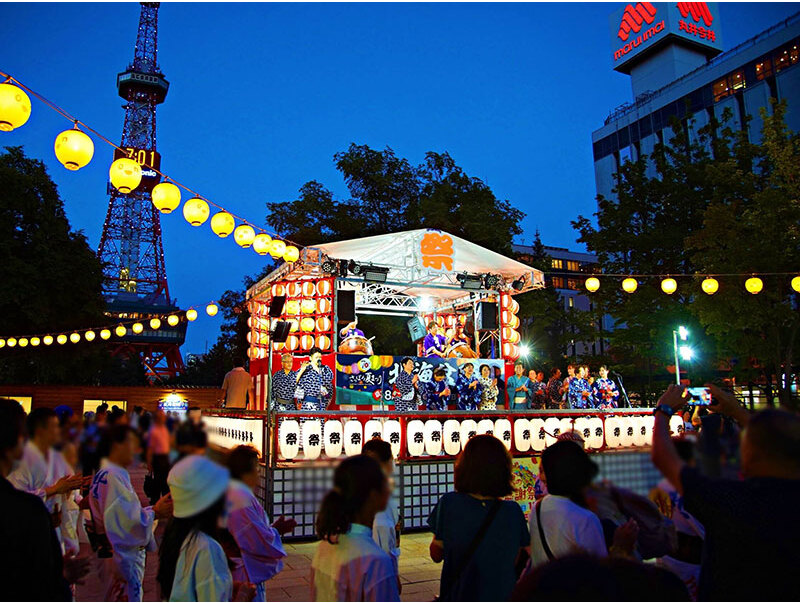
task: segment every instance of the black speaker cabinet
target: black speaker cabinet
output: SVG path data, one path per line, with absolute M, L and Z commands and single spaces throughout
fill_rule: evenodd
M 274 296 L 271 300 L 269 308 L 269 316 L 273 318 L 278 318 L 281 316 L 286 299 L 286 295 L 282 295 L 278 296 Z
M 337 293 L 337 307 L 338 323 L 348 323 L 354 321 L 356 317 L 355 310 L 355 290 L 339 290 Z
M 272 342 L 277 343 L 284 343 L 287 339 L 290 333 L 291 323 L 287 321 L 276 321 L 272 336 Z
M 475 326 L 476 331 L 482 331 L 495 330 L 499 328 L 498 304 L 489 302 L 479 302 L 477 308 Z

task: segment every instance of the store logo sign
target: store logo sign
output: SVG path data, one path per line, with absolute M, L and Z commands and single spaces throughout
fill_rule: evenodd
M 679 19 L 679 31 L 684 32 L 688 35 L 713 42 L 716 42 L 716 33 L 711 28 L 714 18 L 706 2 L 680 2 L 676 5 L 683 19 Z M 689 16 L 695 22 L 687 22 Z M 705 27 L 698 25 L 701 21 L 705 24 Z
M 651 2 L 640 2 L 635 5 L 628 4 L 624 10 L 617 35 L 623 42 L 627 41 L 632 33 L 639 33 L 644 25 L 652 24 L 655 19 L 656 9 Z

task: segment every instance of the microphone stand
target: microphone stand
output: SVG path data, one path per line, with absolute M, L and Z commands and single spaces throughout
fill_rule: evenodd
M 625 389 L 622 377 L 617 371 L 612 373 L 616 379 L 619 386 L 620 391 L 622 395 L 622 398 L 625 403 L 625 407 L 632 408 L 629 398 Z

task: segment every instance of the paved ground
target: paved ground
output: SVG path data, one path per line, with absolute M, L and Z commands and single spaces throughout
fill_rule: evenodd
M 399 562 L 402 587 L 402 601 L 431 601 L 438 592 L 441 565 L 434 564 L 428 555 L 428 546 L 431 538 L 429 533 L 419 533 L 401 536 L 401 556 Z M 317 543 L 285 544 L 288 555 L 283 571 L 267 583 L 267 601 L 308 601 L 310 597 L 310 565 Z M 95 557 L 92 573 L 87 577 L 85 585 L 77 587 L 76 601 L 104 601 L 103 593 L 97 577 L 99 570 Z M 158 562 L 157 552 L 148 553 L 144 583 L 144 601 L 159 601 L 155 580 Z M 132 481 L 144 504 L 147 504 L 141 488 L 145 474 L 144 467 L 130 471 Z M 88 545 L 84 545 L 82 554 L 93 555 Z M 156 533 L 159 538 L 164 528 L 159 528 Z

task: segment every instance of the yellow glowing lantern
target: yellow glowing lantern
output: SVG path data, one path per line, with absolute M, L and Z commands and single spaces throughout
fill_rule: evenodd
M 127 331 L 125 326 L 121 325 L 119 325 L 115 328 L 115 332 L 116 336 L 121 337 L 125 336 Z
M 755 277 L 751 277 L 746 280 L 745 285 L 746 290 L 750 293 L 754 295 L 760 293 L 763 288 L 763 282 L 761 278 Z
M 331 340 L 329 336 L 325 335 L 319 335 L 316 339 L 316 344 L 322 351 L 326 351 L 330 348 L 331 344 Z
M 622 289 L 627 293 L 631 293 L 635 292 L 638 287 L 638 283 L 636 279 L 628 277 L 622 281 Z
M 169 214 L 180 206 L 181 198 L 180 189 L 175 185 L 169 182 L 163 182 L 156 185 L 153 189 L 151 195 L 153 205 L 162 213 Z
M 800 276 L 795 276 L 791 281 L 791 286 L 794 291 L 799 292 L 800 292 Z
M 331 319 L 326 316 L 317 318 L 316 323 L 316 330 L 322 332 L 326 332 L 330 330 L 331 326 Z
M 279 239 L 276 239 L 272 241 L 270 248 L 269 253 L 274 259 L 282 258 L 286 250 L 286 246 L 285 242 Z
M 271 292 L 273 296 L 280 296 L 285 295 L 285 286 L 282 284 L 276 284 L 271 287 Z
M 298 349 L 299 344 L 299 340 L 297 336 L 293 335 L 289 335 L 286 340 L 286 348 L 290 351 L 294 351 Z
M 180 317 L 177 315 L 173 314 L 173 315 L 168 316 L 167 321 L 169 326 L 170 326 L 174 327 L 178 325 L 180 321 Z
M 31 111 L 31 103 L 29 98 L 25 91 L 15 85 L 8 83 L 4 83 L 0 85 L 0 131 L 8 132 L 23 125 L 28 121 Z
M 300 345 L 303 350 L 308 350 L 314 346 L 315 340 L 314 336 L 307 334 L 301 336 L 300 341 Z
M 6 343 L 5 339 L 0 339 L 0 348 L 1 348 L 5 347 Z
M 149 322 L 150 328 L 154 330 L 158 330 L 161 326 L 161 320 L 158 318 L 151 318 Z
M 701 287 L 702 291 L 708 295 L 712 295 L 716 293 L 719 288 L 719 284 L 717 280 L 710 277 L 706 277 L 701 283 Z
M 209 206 L 207 202 L 201 198 L 195 197 L 186 201 L 183 206 L 183 215 L 187 222 L 196 227 L 205 223 L 208 219 L 210 212 Z
M 263 233 L 258 233 L 255 237 L 253 241 L 252 246 L 255 252 L 260 255 L 264 255 L 268 254 L 271 246 L 272 240 L 271 236 L 267 234 Z
M 508 321 L 507 326 L 508 326 L 515 329 L 519 327 L 520 322 L 518 316 L 516 315 L 511 315 Z
M 300 302 L 297 300 L 291 300 L 285 303 L 285 313 L 288 315 L 296 315 L 300 313 Z
M 290 325 L 290 332 L 294 333 L 298 331 L 299 329 L 299 321 L 294 319 L 291 319 L 288 321 Z
M 30 344 L 35 347 L 40 345 L 41 341 L 42 340 L 38 337 L 32 337 L 30 340 Z
M 509 327 L 504 327 L 502 330 L 502 335 L 504 340 L 511 343 L 518 343 L 520 339 L 520 336 L 519 332 Z
M 309 281 L 305 281 L 302 285 L 302 295 L 306 297 L 311 297 L 315 295 L 316 289 L 314 282 Z
M 671 278 L 664 278 L 661 283 L 661 288 L 663 292 L 669 295 L 673 294 L 677 289 L 677 283 L 675 279 Z
M 243 248 L 247 248 L 251 246 L 255 237 L 255 231 L 250 225 L 242 224 L 235 228 L 234 233 L 234 241 Z
M 68 340 L 67 336 L 64 334 L 59 334 L 56 339 L 57 343 L 60 345 L 64 345 Z
M 135 322 L 132 326 L 131 328 L 134 334 L 140 334 L 143 332 L 144 328 L 143 324 L 139 322 Z
M 287 246 L 283 256 L 283 259 L 287 262 L 294 262 L 299 259 L 300 253 L 297 247 L 293 246 Z
M 302 290 L 300 284 L 296 282 L 290 282 L 287 286 L 287 293 L 289 297 L 297 297 L 301 295 Z
M 317 287 L 317 294 L 320 296 L 328 296 L 331 294 L 332 286 L 330 280 L 320 280 L 317 284 L 316 289 Z
M 109 172 L 110 179 L 113 186 L 122 193 L 129 193 L 133 190 L 140 184 L 142 176 L 142 170 L 140 164 L 131 159 L 125 158 L 121 158 L 114 161 L 111 166 Z
M 87 331 L 84 335 L 85 339 L 90 342 L 94 340 L 96 336 L 95 332 L 90 330 L 91 331 Z
M 318 313 L 327 314 L 331 312 L 332 305 L 330 300 L 325 298 L 317 299 L 317 307 Z
M 315 320 L 310 317 L 304 317 L 300 322 L 300 330 L 304 332 L 310 332 L 314 331 L 315 325 Z
M 14 347 L 17 345 L 17 341 L 16 339 L 12 337 L 7 339 L 7 343 L 8 347 Z
M 219 309 L 217 305 L 214 302 L 210 303 L 206 306 L 206 311 L 208 315 L 212 317 L 216 315 L 217 315 Z
M 43 343 L 47 346 L 52 345 L 54 338 L 50 335 L 46 335 L 43 339 Z
M 29 342 L 27 338 L 20 338 L 18 342 L 18 345 L 21 347 L 27 347 Z
M 111 331 L 108 329 L 102 329 L 100 332 L 100 338 L 104 340 L 108 340 L 111 336 Z
M 86 165 L 91 161 L 94 151 L 94 144 L 90 137 L 77 128 L 77 123 L 75 128 L 61 132 L 56 138 L 54 145 L 54 149 L 56 157 L 67 169 L 75 171 Z
M 221 238 L 224 238 L 228 236 L 233 232 L 235 225 L 235 221 L 232 215 L 224 211 L 222 211 L 215 214 L 211 219 L 211 228 L 214 233 Z
M 303 299 L 301 302 L 301 312 L 304 314 L 313 314 L 316 309 L 316 303 L 314 299 Z
M 197 311 L 194 309 L 190 309 L 186 311 L 186 317 L 189 322 L 194 321 L 197 319 L 198 315 Z
M 585 282 L 585 288 L 590 292 L 595 292 L 599 290 L 600 286 L 600 280 L 596 277 L 588 277 Z
M 70 334 L 69 339 L 72 343 L 76 343 L 80 342 L 81 339 L 80 334 L 76 333 L 78 332 L 74 332 Z

